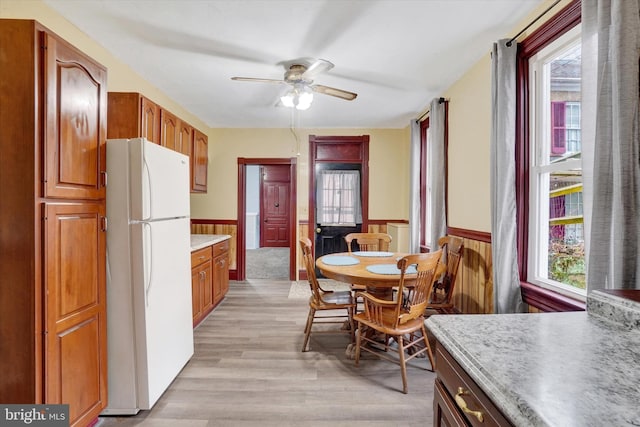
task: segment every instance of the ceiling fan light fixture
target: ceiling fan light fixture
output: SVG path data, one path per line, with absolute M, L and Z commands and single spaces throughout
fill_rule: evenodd
M 313 100 L 313 92 L 308 86 L 304 85 L 296 85 L 288 92 L 280 98 L 281 102 L 285 107 L 294 108 L 294 107 L 299 110 L 306 110 L 310 107 Z

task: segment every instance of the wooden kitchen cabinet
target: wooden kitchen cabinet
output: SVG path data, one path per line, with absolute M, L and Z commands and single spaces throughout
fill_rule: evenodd
M 512 425 L 482 390 L 446 350 L 440 343 L 436 343 L 436 370 L 437 376 L 435 383 L 433 408 L 434 406 L 434 427 L 447 426 L 512 426 Z
M 112 92 L 108 92 L 108 117 L 107 138 L 111 139 L 143 137 L 152 142 L 160 144 L 161 112 L 159 106 L 145 97 L 138 93 Z
M 192 293 L 193 325 L 195 326 L 201 322 L 211 311 L 214 305 L 213 294 L 213 288 L 212 247 L 210 246 L 198 250 L 191 253 L 192 280 Z
M 160 114 L 160 144 L 174 151 L 180 152 L 180 147 L 181 143 L 180 138 L 180 120 L 173 114 L 166 110 L 161 109 Z
M 190 156 L 191 154 L 191 147 L 193 139 L 194 130 L 192 126 L 187 123 L 183 121 L 180 121 L 180 129 L 178 137 L 178 145 L 175 151 L 178 151 L 185 155 Z
M 229 267 L 228 263 L 229 253 L 229 239 L 197 250 L 191 252 L 192 281 L 192 296 L 193 324 L 195 328 L 224 298 L 229 288 Z
M 191 154 L 191 191 L 206 193 L 207 191 L 208 156 L 208 137 L 203 133 L 197 130 L 194 130 L 194 135 Z
M 107 139 L 145 137 L 149 140 L 190 157 L 190 192 L 207 192 L 208 136 L 172 113 L 151 101 L 139 93 L 121 92 L 108 92 L 108 118 Z
M 0 179 L 3 187 L 0 197 L 0 212 L 0 253 L 0 272 L 2 279 L 0 290 L 0 336 L 3 340 L 0 361 L 0 403 L 70 404 L 70 426 L 86 426 L 94 423 L 107 402 L 106 269 L 106 234 L 105 203 L 107 76 L 106 69 L 35 21 L 0 19 L 0 67 L 3 71 L 0 89 Z
M 217 305 L 224 297 L 228 291 L 229 287 L 229 240 L 224 241 L 213 245 L 213 299 L 214 305 Z
M 46 356 L 44 360 L 46 377 L 45 394 L 48 403 L 70 403 L 70 420 L 79 420 L 87 412 L 93 413 L 95 418 L 101 411 L 105 401 L 107 380 L 105 366 L 107 354 L 106 337 L 106 234 L 104 229 L 105 203 L 46 203 L 44 207 L 45 267 L 45 289 L 44 304 L 47 308 L 45 322 L 47 329 L 45 340 Z

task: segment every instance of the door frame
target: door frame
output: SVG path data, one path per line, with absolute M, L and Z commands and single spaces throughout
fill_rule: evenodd
M 309 182 L 308 237 L 314 244 L 314 254 L 315 250 L 316 217 L 315 219 L 316 197 L 315 191 L 316 185 L 316 176 L 317 170 L 316 165 L 320 163 L 351 163 L 360 164 L 361 180 L 362 232 L 367 232 L 369 219 L 368 215 L 369 195 L 369 135 L 345 136 L 323 136 L 309 135 Z
M 237 280 L 241 281 L 246 279 L 246 180 L 246 165 L 290 165 L 289 221 L 289 231 L 290 235 L 289 250 L 290 254 L 289 261 L 289 280 L 296 280 L 296 252 L 297 206 L 297 158 L 248 158 L 238 157 L 238 175 L 237 198 L 238 202 L 237 213 L 237 264 L 236 268 L 237 276 Z

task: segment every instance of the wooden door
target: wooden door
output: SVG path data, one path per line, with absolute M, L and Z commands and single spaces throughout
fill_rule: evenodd
M 144 97 L 141 97 L 140 106 L 141 110 L 140 123 L 140 127 L 141 137 L 145 138 L 149 141 L 159 144 L 160 142 L 160 109 L 158 105 Z
M 160 144 L 163 146 L 175 151 L 180 151 L 180 120 L 173 114 L 161 108 L 160 113 L 160 121 L 161 125 L 160 136 Z
M 261 220 L 260 225 L 260 247 L 288 247 L 290 239 L 289 233 L 290 227 L 289 208 L 290 178 L 290 169 L 288 165 L 262 165 L 260 175 L 260 216 Z
M 207 136 L 194 128 L 193 148 L 191 152 L 192 180 L 191 192 L 207 192 L 207 179 L 208 157 L 208 140 Z
M 70 425 L 87 425 L 98 416 L 106 404 L 107 395 L 106 276 L 106 233 L 104 229 L 105 203 L 85 203 L 43 204 L 44 230 L 44 259 L 45 283 L 44 302 L 46 316 L 45 323 L 45 402 L 70 404 Z
M 45 152 L 44 171 L 44 196 L 58 198 L 93 199 L 105 199 L 104 175 L 106 170 L 106 111 L 107 107 L 106 70 L 68 44 L 47 33 L 42 33 L 44 49 L 44 73 L 45 113 L 44 148 Z

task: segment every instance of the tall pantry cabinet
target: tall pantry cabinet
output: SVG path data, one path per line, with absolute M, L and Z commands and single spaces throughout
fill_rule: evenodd
M 107 404 L 106 293 L 105 145 L 106 139 L 106 69 L 35 21 L 1 19 L 0 25 L 0 190 L 0 403 L 26 403 L 69 404 L 71 426 L 84 426 L 92 423 Z

